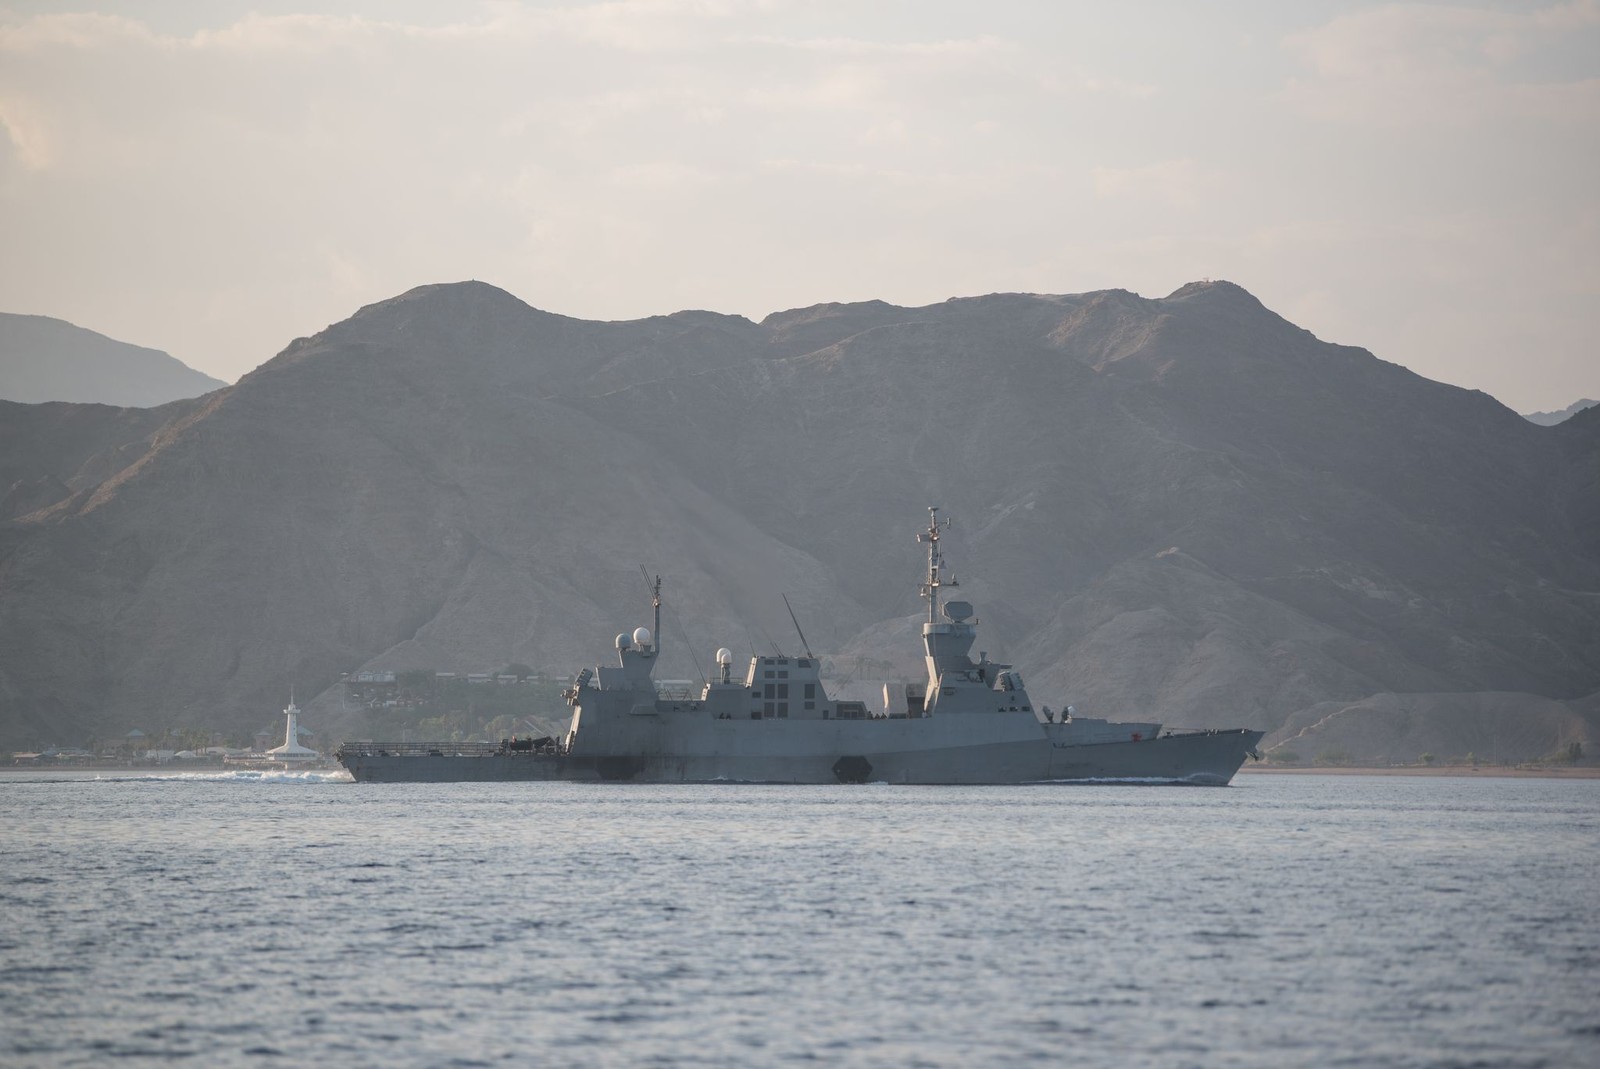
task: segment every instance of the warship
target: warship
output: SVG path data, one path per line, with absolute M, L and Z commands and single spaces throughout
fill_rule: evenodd
M 927 546 L 927 574 L 921 589 L 928 613 L 922 629 L 927 679 L 904 684 L 903 695 L 886 695 L 884 710 L 828 696 L 817 656 L 753 655 L 737 677 L 729 649 L 718 649 L 712 678 L 698 688 L 657 683 L 652 675 L 660 657 L 660 578 L 653 582 L 654 630 L 644 627 L 616 636 L 617 663 L 582 670 L 562 694 L 572 711 L 564 734 L 491 743 L 345 743 L 335 756 L 358 782 L 435 782 L 551 780 L 661 782 L 1013 784 L 1050 782 L 1227 785 L 1264 734 L 1245 728 L 1166 731 L 1157 722 L 1113 722 L 1036 705 L 1013 666 L 970 655 L 978 633 L 972 604 L 943 597 L 944 587 L 958 585 L 946 571 L 939 540 L 949 523 L 930 507 L 928 527 L 917 536 Z

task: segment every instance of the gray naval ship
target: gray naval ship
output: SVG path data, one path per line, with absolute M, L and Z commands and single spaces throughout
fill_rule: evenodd
M 730 650 L 717 650 L 714 677 L 697 690 L 658 686 L 652 675 L 660 655 L 660 579 L 653 584 L 654 631 L 643 627 L 616 638 L 617 664 L 582 670 L 563 694 L 572 711 L 564 735 L 491 744 L 429 743 L 420 744 L 346 743 L 335 756 L 358 782 L 410 782 L 549 780 L 668 782 L 999 784 L 1054 782 L 1227 785 L 1264 734 L 1243 728 L 1163 732 L 1156 722 L 1110 722 L 1036 705 L 1013 666 L 970 656 L 977 630 L 971 603 L 941 597 L 948 579 L 939 545 L 944 522 L 931 507 L 929 525 L 917 538 L 927 546 L 927 576 L 921 591 L 929 610 L 922 629 L 928 678 L 904 685 L 903 704 L 871 712 L 865 703 L 830 698 L 816 656 L 754 656 L 736 678 Z

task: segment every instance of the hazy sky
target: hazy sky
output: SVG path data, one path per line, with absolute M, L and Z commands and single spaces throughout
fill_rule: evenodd
M 996 291 L 1071 292 L 1118 287 L 1157 297 L 1200 277 L 1230 278 L 1321 338 L 1363 346 L 1432 378 L 1488 391 L 1518 410 L 1562 407 L 1600 387 L 1600 3 L 1049 2 L 629 0 L 601 3 L 0 2 L 0 311 L 53 315 L 172 355 L 229 381 L 355 308 L 425 283 L 478 277 L 559 314 L 616 320 L 698 307 L 752 316 L 811 303 L 879 298 L 907 305 Z

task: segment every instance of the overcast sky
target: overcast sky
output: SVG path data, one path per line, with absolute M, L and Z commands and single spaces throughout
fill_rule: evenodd
M 420 283 L 482 278 L 550 312 L 617 320 L 698 307 L 754 317 L 816 302 L 879 299 L 911 305 L 997 291 L 1065 293 L 1117 287 L 1159 297 L 1194 278 L 1230 278 L 1321 338 L 1368 348 L 1429 377 L 1490 392 L 1516 409 L 1557 408 L 1600 391 L 1600 3 L 1048 2 L 637 0 L 550 3 L 0 2 L 0 311 L 51 315 L 170 354 L 230 382 L 299 337 Z

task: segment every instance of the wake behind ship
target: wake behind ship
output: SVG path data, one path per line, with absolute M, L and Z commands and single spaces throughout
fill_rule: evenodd
M 652 675 L 660 653 L 660 582 L 654 588 L 655 631 L 642 627 L 616 639 L 618 664 L 582 670 L 563 695 L 573 713 L 562 737 L 490 745 L 346 743 L 336 757 L 361 783 L 547 780 L 670 782 L 985 784 L 1080 782 L 1225 785 L 1254 750 L 1264 733 L 1242 728 L 1163 733 L 1161 724 L 1084 718 L 1035 705 L 1013 666 L 970 656 L 977 630 L 970 602 L 943 599 L 944 577 L 937 509 L 930 509 L 929 527 L 918 536 L 928 549 L 928 573 L 921 592 L 929 607 L 922 629 L 928 678 L 905 686 L 902 707 L 871 714 L 864 703 L 833 699 L 826 693 L 817 657 L 752 656 L 741 677 L 733 677 L 731 651 L 717 650 L 715 676 L 698 691 L 673 694 L 658 689 Z

